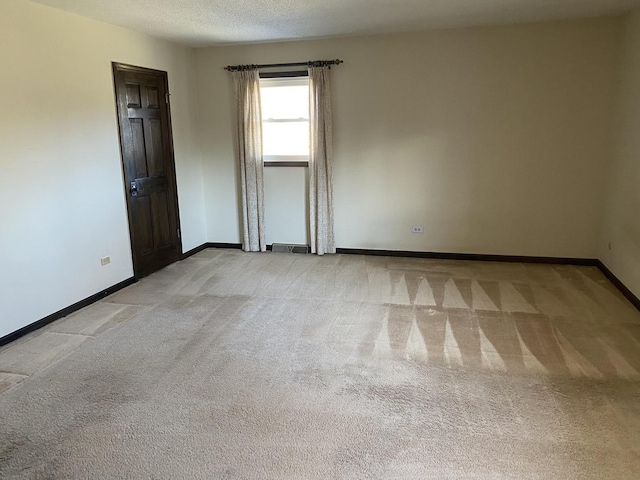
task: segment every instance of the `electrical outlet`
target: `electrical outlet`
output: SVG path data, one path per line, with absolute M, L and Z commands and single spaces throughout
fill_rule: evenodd
M 109 264 L 111 261 L 110 256 L 106 256 L 101 258 L 101 266 L 105 266 Z
M 424 233 L 424 227 L 422 226 L 412 226 L 412 233 L 420 233 L 420 234 Z

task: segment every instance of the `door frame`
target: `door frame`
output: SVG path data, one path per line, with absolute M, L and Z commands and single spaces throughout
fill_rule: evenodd
M 177 180 L 176 174 L 171 115 L 170 94 L 168 80 L 168 73 L 164 71 L 117 62 L 112 62 L 112 75 L 118 127 L 118 140 L 120 148 L 120 158 L 121 162 L 123 190 L 126 205 L 131 251 L 131 255 L 135 280 L 140 279 L 143 275 L 138 264 L 135 253 L 134 223 L 130 203 L 130 198 L 126 175 L 125 157 L 120 107 L 118 96 L 118 88 L 117 75 L 119 71 L 125 71 L 153 75 L 161 78 L 165 87 L 168 131 L 168 147 L 170 158 L 170 167 L 166 173 L 171 177 L 170 187 L 173 191 L 174 206 L 176 217 L 178 249 L 174 263 L 182 258 L 183 251 L 181 226 L 178 197 Z

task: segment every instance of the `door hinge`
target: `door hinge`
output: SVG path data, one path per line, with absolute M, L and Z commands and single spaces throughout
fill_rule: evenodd
M 165 100 L 168 105 L 169 103 L 169 99 L 171 94 L 170 93 L 166 93 L 165 96 Z
M 181 233 L 179 227 L 177 230 L 177 236 L 179 240 L 181 237 Z

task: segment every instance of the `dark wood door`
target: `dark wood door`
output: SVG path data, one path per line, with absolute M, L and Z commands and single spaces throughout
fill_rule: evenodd
M 177 196 L 170 116 L 167 73 L 138 67 L 114 63 L 113 68 L 118 117 L 125 192 L 127 203 L 135 278 L 143 277 L 179 259 L 182 250 L 180 238 Z

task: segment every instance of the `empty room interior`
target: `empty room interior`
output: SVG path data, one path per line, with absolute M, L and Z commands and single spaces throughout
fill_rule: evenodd
M 117 0 L 2 0 L 0 10 L 0 477 L 9 479 L 128 478 L 279 479 L 570 478 L 640 479 L 640 0 L 367 0 L 339 1 Z

